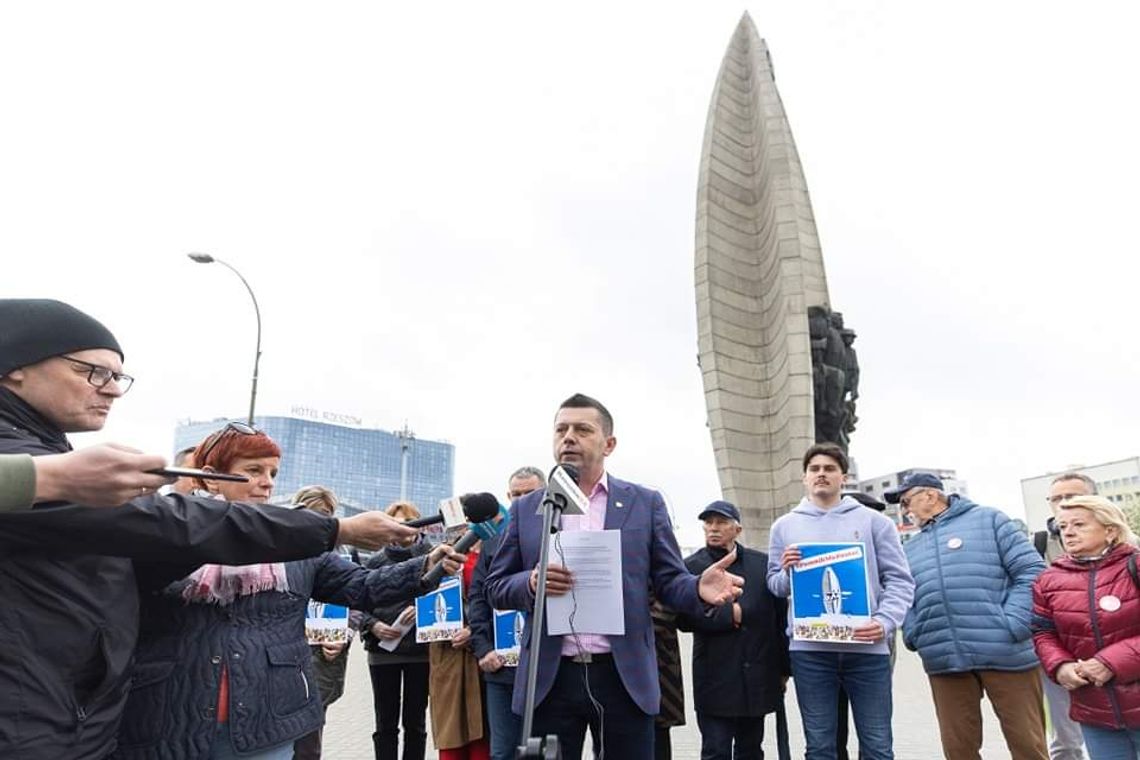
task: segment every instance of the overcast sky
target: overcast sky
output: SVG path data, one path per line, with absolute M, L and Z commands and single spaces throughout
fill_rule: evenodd
M 258 412 L 279 413 L 302 404 L 456 444 L 456 490 L 502 490 L 507 473 L 521 464 L 551 465 L 550 424 L 557 402 L 577 390 L 599 397 L 614 411 L 618 442 L 609 470 L 666 491 L 691 542 L 697 509 L 719 495 L 698 370 L 693 275 L 696 180 L 708 103 L 724 51 L 745 7 L 767 41 L 812 198 L 834 305 L 857 331 L 863 390 L 852 450 L 864 478 L 916 465 L 956 468 L 978 500 L 1021 513 L 1019 479 L 1076 463 L 1092 463 L 1140 454 L 1136 298 L 1140 282 L 1139 175 L 1137 3 L 704 2 L 664 3 L 20 3 L 0 7 L 0 242 L 0 296 L 62 298 L 100 318 L 120 337 L 136 387 L 118 404 L 104 433 L 77 437 L 77 444 L 107 438 L 168 454 L 176 419 L 245 415 L 254 340 L 252 308 L 238 279 L 220 266 L 194 265 L 184 253 L 206 251 L 240 268 L 258 294 L 265 325 Z

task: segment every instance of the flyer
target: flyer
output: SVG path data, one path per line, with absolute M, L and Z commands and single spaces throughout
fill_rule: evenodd
M 310 600 L 306 608 L 305 630 L 307 639 L 309 644 L 326 644 L 347 642 L 348 636 L 348 619 L 349 611 L 346 607 Z
M 422 643 L 445 640 L 449 640 L 464 627 L 462 601 L 460 582 L 459 578 L 451 578 L 442 582 L 436 590 L 415 599 L 416 615 L 416 643 Z
M 801 561 L 791 569 L 793 636 L 794 640 L 830 642 L 857 643 L 853 638 L 854 629 L 870 621 L 871 617 L 866 557 L 864 543 L 807 543 L 795 544 L 801 551 Z
M 518 667 L 521 639 L 525 620 L 523 612 L 511 610 L 506 611 L 494 610 L 494 643 L 495 651 L 503 658 L 505 667 Z

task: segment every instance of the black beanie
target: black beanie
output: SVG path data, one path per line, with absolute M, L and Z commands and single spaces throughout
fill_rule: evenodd
M 0 378 L 15 369 L 31 365 L 46 359 L 75 351 L 97 348 L 111 349 L 123 357 L 123 353 L 113 334 L 98 321 L 68 304 L 51 299 L 0 299 Z

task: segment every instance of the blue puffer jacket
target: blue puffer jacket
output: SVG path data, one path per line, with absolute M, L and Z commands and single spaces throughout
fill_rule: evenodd
M 952 494 L 949 507 L 904 545 L 916 587 L 914 602 L 904 621 L 903 632 L 905 646 L 920 653 L 926 673 L 935 674 L 982 670 L 1024 671 L 1037 666 L 1030 628 L 1033 580 L 1046 566 L 1029 541 L 1003 512 Z
M 267 591 L 237 598 L 231 605 L 185 603 L 180 595 L 185 580 L 141 596 L 141 621 L 133 683 L 120 728 L 116 760 L 198 760 L 209 757 L 217 728 L 218 691 L 223 667 L 228 671 L 230 728 L 235 750 L 243 755 L 294 740 L 321 727 L 323 710 L 303 625 L 309 598 L 345 606 L 368 608 L 425 592 L 420 580 L 426 557 L 369 571 L 331 552 L 312 559 L 286 563 L 287 592 Z

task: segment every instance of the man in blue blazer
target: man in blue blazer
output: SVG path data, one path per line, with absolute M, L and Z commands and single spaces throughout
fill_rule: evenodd
M 691 615 L 704 615 L 709 605 L 722 605 L 739 597 L 743 580 L 725 570 L 736 558 L 732 552 L 697 577 L 689 573 L 683 564 L 664 501 L 658 492 L 608 476 L 603 463 L 616 446 L 612 416 L 599 401 L 578 393 L 562 403 L 554 420 L 553 451 L 557 463 L 574 465 L 580 472 L 579 485 L 590 501 L 588 515 L 563 515 L 562 531 L 621 530 L 625 635 L 605 636 L 583 632 L 566 636 L 543 634 L 540 646 L 533 736 L 558 735 L 564 757 L 581 758 L 586 726 L 590 726 L 595 748 L 614 760 L 653 759 L 654 715 L 659 711 L 660 695 L 649 595 L 650 586 L 665 605 Z M 489 599 L 499 609 L 533 610 L 543 521 L 538 512 L 545 492 L 540 489 L 513 503 L 509 525 L 486 580 Z M 512 707 L 517 714 L 523 712 L 526 670 L 531 652 L 532 616 L 527 615 Z M 549 596 L 568 594 L 573 584 L 573 575 L 556 561 L 552 550 L 547 582 Z

